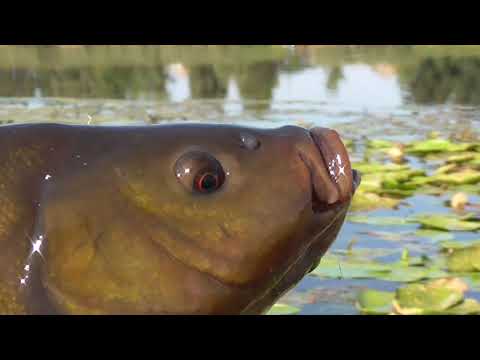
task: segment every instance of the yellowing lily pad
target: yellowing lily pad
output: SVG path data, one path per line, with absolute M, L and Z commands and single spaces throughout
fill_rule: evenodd
M 357 191 L 357 192 L 353 198 L 350 210 L 353 211 L 370 211 L 378 209 L 389 209 L 394 208 L 399 205 L 401 200 L 387 197 L 382 197 L 374 193 L 369 193 L 361 191 Z
M 444 311 L 462 302 L 464 297 L 462 292 L 452 289 L 446 287 L 434 286 L 427 284 L 411 284 L 397 290 L 395 298 L 393 302 L 396 313 L 408 315 L 413 314 L 426 314 L 436 312 L 436 313 Z
M 439 244 L 443 251 L 451 252 L 451 250 L 455 250 L 462 249 L 474 246 L 480 246 L 480 240 L 463 241 L 453 240 L 451 241 L 443 241 L 439 243 Z
M 285 304 L 277 303 L 268 311 L 266 315 L 294 315 L 299 313 L 300 309 L 296 307 Z
M 447 266 L 449 271 L 454 272 L 476 272 L 480 271 L 480 245 L 475 245 L 473 246 L 465 247 L 457 249 L 450 249 L 451 252 L 447 259 Z
M 480 305 L 477 300 L 471 299 L 465 299 L 463 302 L 453 307 L 442 312 L 440 313 L 443 315 L 476 315 L 480 314 Z
M 480 314 L 480 305 L 475 299 L 464 299 L 464 295 L 468 288 L 468 284 L 464 281 L 458 278 L 444 278 L 422 283 L 410 284 L 400 288 L 393 292 L 380 291 L 367 289 L 360 292 L 357 296 L 356 306 L 363 314 L 380 315 L 390 314 L 413 315 L 461 315 Z

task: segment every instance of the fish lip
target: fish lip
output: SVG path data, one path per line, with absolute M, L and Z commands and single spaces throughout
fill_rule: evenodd
M 333 202 L 320 201 L 316 188 L 315 180 L 312 176 L 312 207 L 315 212 L 329 210 L 351 201 L 354 194 L 358 188 L 361 182 L 361 175 L 359 171 L 351 168 L 350 160 L 348 152 L 345 146 L 337 133 L 333 130 L 326 128 L 315 127 L 309 131 L 309 135 L 314 145 L 320 156 L 323 169 L 313 169 L 309 163 L 302 155 L 302 158 L 311 172 L 316 170 L 328 175 L 323 177 L 328 179 L 329 184 L 337 193 L 337 199 Z M 335 174 L 335 171 L 339 165 L 343 165 L 342 170 L 346 170 L 344 174 L 347 179 L 352 179 L 345 181 L 339 174 Z M 335 161 L 340 156 L 344 163 L 335 163 Z M 332 168 L 332 161 L 334 165 Z

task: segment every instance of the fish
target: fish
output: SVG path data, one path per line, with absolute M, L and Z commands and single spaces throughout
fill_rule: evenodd
M 288 291 L 294 287 L 317 266 L 338 235 L 361 177 L 351 166 L 348 153 L 338 133 L 332 129 L 317 127 L 309 130 L 296 126 L 263 129 L 232 125 L 204 124 L 180 124 L 141 126 L 92 126 L 49 124 L 22 124 L 0 126 L 0 314 L 74 314 L 249 315 L 264 314 Z

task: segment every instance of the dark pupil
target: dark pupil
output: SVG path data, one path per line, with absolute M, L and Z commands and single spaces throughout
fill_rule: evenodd
M 213 190 L 216 188 L 217 184 L 217 179 L 214 175 L 210 174 L 207 174 L 202 177 L 200 184 L 201 189 L 205 191 Z

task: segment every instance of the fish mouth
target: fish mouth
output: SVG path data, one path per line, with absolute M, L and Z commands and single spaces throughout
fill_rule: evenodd
M 315 215 L 320 216 L 324 214 L 341 212 L 346 214 L 346 209 L 349 205 L 356 191 L 361 183 L 361 175 L 359 171 L 352 169 L 347 150 L 338 133 L 333 130 L 325 128 L 313 128 L 310 132 L 310 136 L 322 160 L 321 165 L 313 169 L 309 165 L 310 171 L 315 172 L 312 176 L 312 209 Z M 332 239 L 323 245 L 319 251 L 318 255 L 311 265 L 307 273 L 311 273 L 319 264 L 323 255 L 331 244 Z M 318 238 L 311 243 L 312 248 L 316 248 L 315 242 L 323 242 Z M 332 226 L 338 219 L 334 218 L 329 226 Z M 322 193 L 328 191 L 330 195 L 327 197 Z
M 357 170 L 352 169 L 347 150 L 340 137 L 336 131 L 326 128 L 317 127 L 310 130 L 309 134 L 315 147 L 312 153 L 302 154 L 301 156 L 308 168 L 311 174 L 312 194 L 312 208 L 315 213 L 331 210 L 350 202 L 354 194 L 361 182 L 361 175 Z

